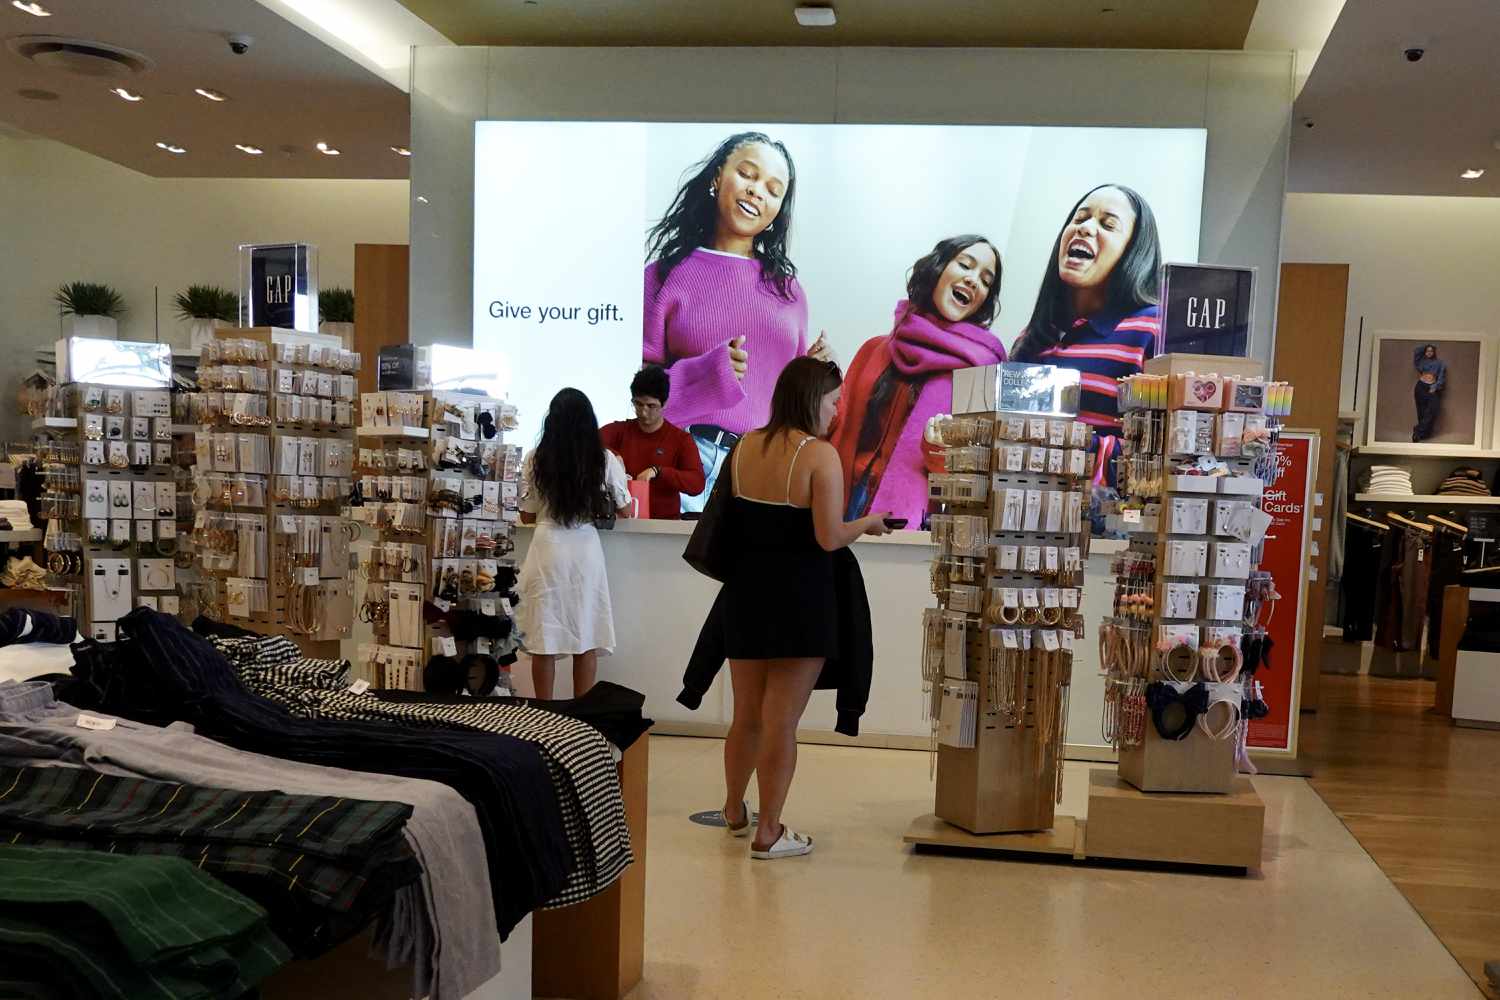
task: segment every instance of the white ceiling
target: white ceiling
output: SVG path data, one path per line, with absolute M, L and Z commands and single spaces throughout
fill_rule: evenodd
M 407 178 L 409 161 L 388 148 L 408 143 L 409 103 L 405 92 L 257 2 L 234 0 L 42 0 L 54 15 L 41 19 L 19 11 L 6 0 L 0 4 L 0 40 L 38 33 L 79 38 L 134 50 L 156 64 L 138 77 L 120 81 L 78 76 L 24 61 L 0 41 L 0 124 L 72 145 L 146 174 L 167 177 Z M 232 32 L 253 35 L 255 43 L 244 56 L 231 53 L 225 37 Z M 118 84 L 145 96 L 143 101 L 131 105 L 107 91 Z M 231 100 L 215 104 L 193 93 L 196 86 L 227 93 Z M 24 89 L 51 91 L 59 97 L 50 101 L 27 100 L 16 93 Z M 177 157 L 154 147 L 161 140 L 188 148 Z M 265 149 L 263 156 L 249 156 L 233 148 L 237 142 Z M 342 151 L 329 157 L 315 151 L 320 140 Z
M 1495 0 L 1348 0 L 1295 106 L 1288 187 L 1291 191 L 1419 195 L 1500 196 L 1500 66 L 1500 3 Z M 1427 50 L 1421 62 L 1408 63 L 1402 51 L 1416 45 Z M 1468 182 L 1459 174 L 1468 167 L 1486 168 L 1485 177 Z

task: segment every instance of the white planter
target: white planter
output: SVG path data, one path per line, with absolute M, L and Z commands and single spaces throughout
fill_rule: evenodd
M 62 337 L 82 337 L 113 340 L 118 339 L 118 321 L 111 317 L 92 315 L 76 315 L 70 314 L 61 316 Z
M 340 337 L 344 349 L 352 349 L 355 325 L 353 323 L 335 322 L 322 322 L 318 331 L 323 334 Z
M 190 320 L 190 349 L 200 349 L 205 345 L 214 340 L 214 331 L 221 321 L 213 319 L 206 319 L 201 318 Z

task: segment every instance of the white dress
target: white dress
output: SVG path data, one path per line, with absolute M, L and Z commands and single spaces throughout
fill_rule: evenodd
M 522 647 L 530 654 L 571 655 L 596 649 L 605 654 L 612 653 L 615 639 L 604 555 L 596 528 L 589 522 L 573 526 L 558 525 L 545 507 L 533 479 L 534 452 L 526 456 L 522 470 L 520 510 L 537 516 L 533 537 L 518 578 L 520 602 L 514 618 L 522 633 Z M 616 509 L 629 503 L 628 477 L 621 459 L 607 450 L 604 485 Z

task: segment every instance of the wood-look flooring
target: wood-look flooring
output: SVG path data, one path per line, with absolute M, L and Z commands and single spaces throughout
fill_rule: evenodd
M 1310 741 L 1314 770 L 1311 785 L 1407 899 L 1488 998 L 1497 996 L 1483 974 L 1484 961 L 1500 958 L 1500 732 L 1457 728 L 1430 712 L 1436 690 L 1430 681 L 1323 675 L 1320 712 L 1302 717 L 1302 733 Z

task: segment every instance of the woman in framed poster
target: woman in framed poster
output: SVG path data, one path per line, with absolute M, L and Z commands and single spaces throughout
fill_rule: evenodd
M 1460 455 L 1480 450 L 1484 444 L 1481 424 L 1494 375 L 1492 339 L 1480 334 L 1423 331 L 1391 332 L 1375 332 L 1370 347 L 1368 370 L 1368 400 L 1365 445 L 1380 448 L 1389 454 L 1439 453 Z
M 1438 356 L 1436 344 L 1426 343 L 1416 349 L 1413 355 L 1413 363 L 1416 374 L 1414 397 L 1417 419 L 1412 432 L 1412 442 L 1421 442 L 1431 437 L 1441 404 L 1441 395 L 1446 383 L 1447 365 Z

